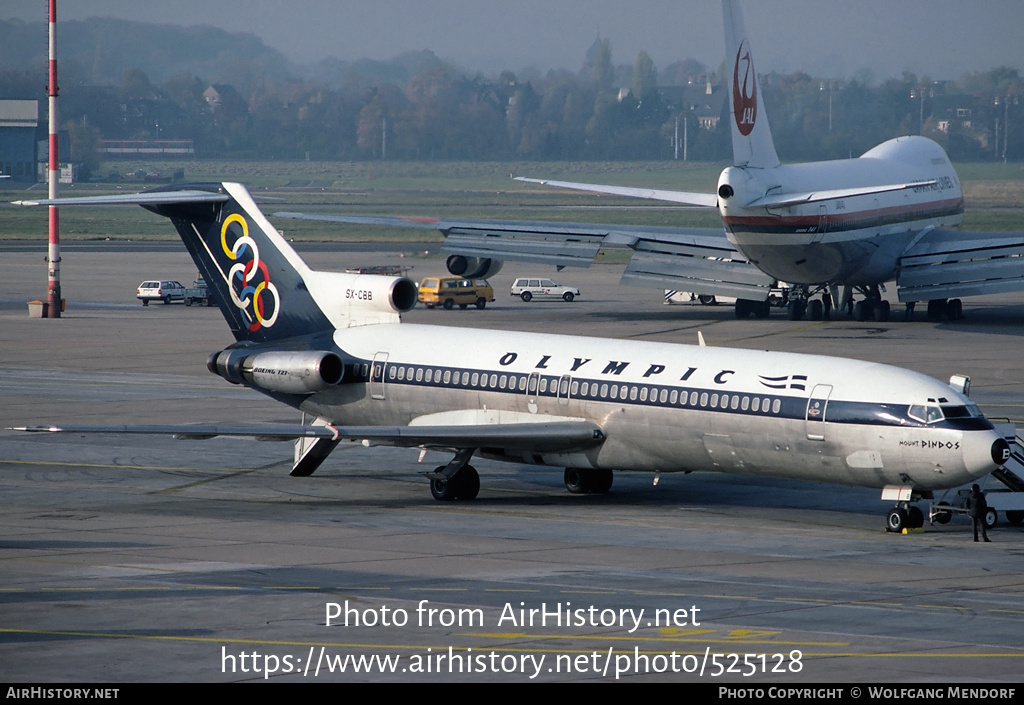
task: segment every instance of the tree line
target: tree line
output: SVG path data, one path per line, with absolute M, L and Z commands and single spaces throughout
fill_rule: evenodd
M 143 68 L 129 68 L 117 79 L 99 80 L 72 59 L 61 82 L 61 125 L 71 133 L 75 159 L 96 166 L 101 139 L 192 139 L 197 158 L 356 160 L 650 160 L 682 158 L 684 134 L 686 158 L 703 161 L 729 160 L 731 153 L 727 121 L 728 101 L 722 66 L 713 71 L 693 59 L 680 60 L 659 71 L 645 51 L 625 66 L 613 62 L 611 40 L 598 38 L 586 53 L 580 71 L 505 71 L 493 77 L 464 72 L 427 51 L 405 55 L 390 62 L 323 62 L 299 78 L 294 70 L 268 69 L 268 54 L 246 37 L 251 54 L 233 53 L 229 62 L 210 69 L 213 79 L 188 70 L 154 82 Z M 1004 67 L 943 82 L 908 73 L 875 86 L 866 80 L 837 81 L 803 74 L 765 74 L 760 84 L 780 157 L 787 161 L 853 157 L 887 138 L 907 134 L 924 134 L 940 142 L 954 160 L 1024 160 L 1024 85 L 1018 69 Z M 0 71 L 0 97 L 40 97 L 39 74 L 23 70 Z

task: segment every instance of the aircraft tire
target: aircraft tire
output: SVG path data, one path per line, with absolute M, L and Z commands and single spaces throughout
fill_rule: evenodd
M 735 312 L 736 318 L 741 320 L 749 318 L 751 314 L 751 302 L 744 299 L 737 299 L 735 305 Z
M 934 515 L 934 521 L 938 523 L 943 525 L 948 524 L 952 517 L 952 513 L 948 511 L 940 511 Z M 938 507 L 949 506 L 948 502 L 938 502 Z
M 575 468 L 566 468 L 564 475 L 564 481 L 566 489 L 573 494 L 585 494 L 591 492 L 591 479 L 586 470 Z
M 756 302 L 753 307 L 754 315 L 755 319 L 766 319 L 770 317 L 771 306 L 767 300 Z
M 963 307 L 961 299 L 950 299 L 947 303 L 947 314 L 950 320 L 963 320 Z
M 788 316 L 790 321 L 798 321 L 803 319 L 807 305 L 803 301 L 797 300 L 791 300 L 788 305 Z
M 473 466 L 469 465 L 464 465 L 453 478 L 457 485 L 456 492 L 458 500 L 472 500 L 477 497 L 480 489 L 480 481 L 479 474 Z
M 604 494 L 609 492 L 612 486 L 614 478 L 613 470 L 607 469 L 591 470 L 592 480 L 591 493 Z
M 908 516 L 908 528 L 921 528 L 924 524 L 924 515 L 921 509 L 916 506 L 910 506 L 907 512 Z
M 527 303 L 532 300 L 532 294 L 528 291 L 523 291 L 520 296 L 523 302 Z
M 992 508 L 987 508 L 983 517 L 983 521 L 986 529 L 991 529 L 995 527 L 998 522 L 998 515 L 996 510 Z
M 886 528 L 888 532 L 898 533 L 908 526 L 908 522 L 909 518 L 906 510 L 900 507 L 895 507 L 889 511 L 886 520 Z
M 430 484 L 430 491 L 435 500 L 442 501 L 451 501 L 456 499 L 457 483 L 448 480 L 440 479 L 431 479 Z M 438 466 L 435 471 L 439 473 L 444 470 L 444 466 Z
M 574 294 L 571 292 L 566 292 L 562 297 L 565 302 L 572 302 L 574 299 Z
M 863 300 L 855 303 L 853 316 L 856 321 L 861 322 L 866 322 L 872 313 L 872 308 L 869 302 Z
M 874 321 L 879 323 L 888 322 L 890 317 L 890 305 L 888 301 L 879 301 L 873 307 L 873 315 Z
M 824 306 L 821 300 L 816 299 L 810 301 L 807 308 L 808 314 L 808 318 L 813 321 L 822 321 L 824 314 Z

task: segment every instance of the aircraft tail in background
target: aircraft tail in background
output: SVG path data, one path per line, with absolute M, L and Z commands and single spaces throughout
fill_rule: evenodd
M 735 166 L 754 168 L 772 168 L 780 165 L 772 137 L 758 84 L 757 75 L 741 9 L 738 0 L 723 0 L 727 62 L 731 62 L 732 69 L 730 80 L 731 131 Z

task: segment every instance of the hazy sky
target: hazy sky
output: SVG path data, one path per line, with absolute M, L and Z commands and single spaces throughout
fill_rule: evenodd
M 725 52 L 719 0 L 159 0 L 58 0 L 58 19 L 77 19 L 98 16 L 189 25 L 204 24 L 255 34 L 293 60 L 306 64 L 331 55 L 347 60 L 366 57 L 386 60 L 404 51 L 427 48 L 467 69 L 492 72 L 506 67 L 515 71 L 525 67 L 580 69 L 586 50 L 598 35 L 611 39 L 615 64 L 632 63 L 640 49 L 648 51 L 659 68 L 681 58 L 693 57 L 716 69 Z M 747 0 L 743 7 L 759 71 L 805 71 L 817 76 L 849 76 L 866 67 L 880 80 L 906 70 L 936 78 L 958 78 L 962 73 L 1007 65 L 1024 70 L 1024 0 Z M 46 20 L 46 0 L 1 0 L 0 17 Z

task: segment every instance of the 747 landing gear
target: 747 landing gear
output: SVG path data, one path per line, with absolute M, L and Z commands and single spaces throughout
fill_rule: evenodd
M 460 468 L 449 480 L 443 477 L 444 466 L 439 466 L 432 475 L 430 481 L 430 488 L 432 496 L 438 501 L 471 500 L 477 497 L 480 487 L 480 481 L 478 473 L 474 467 L 468 464 Z
M 826 286 L 819 286 L 812 291 L 807 285 L 798 285 L 791 287 L 789 293 L 787 307 L 788 320 L 795 321 L 803 320 L 805 317 L 813 321 L 826 320 L 830 318 L 833 305 L 832 298 Z M 820 299 L 812 298 L 819 292 L 823 293 Z

